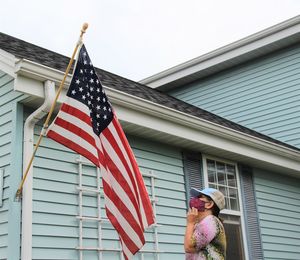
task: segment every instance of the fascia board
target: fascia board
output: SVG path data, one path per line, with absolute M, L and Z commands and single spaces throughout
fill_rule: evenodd
M 162 131 L 168 134 L 189 140 L 196 143 L 204 144 L 224 150 L 235 152 L 254 159 L 263 160 L 276 165 L 299 171 L 300 167 L 300 152 L 295 150 L 272 143 L 219 125 L 214 123 L 152 102 L 108 87 L 104 86 L 109 97 L 117 112 L 119 119 L 133 124 L 156 130 Z M 54 79 L 58 82 L 62 79 L 63 73 L 38 64 L 31 64 L 23 60 L 19 65 L 17 72 L 19 80 L 16 89 L 21 92 L 38 97 L 43 98 L 45 94 L 41 90 L 42 82 L 39 80 L 45 80 L 50 78 Z M 67 85 L 59 98 L 58 102 L 62 102 L 66 91 Z M 25 84 L 26 80 L 30 80 L 30 84 Z M 68 81 L 69 83 L 71 78 L 69 74 Z M 33 74 L 29 74 L 32 70 Z M 48 73 L 49 70 L 49 77 L 47 77 Z M 27 64 L 20 64 L 23 62 Z
M 1 49 L 0 50 L 0 70 L 6 73 L 14 78 L 16 77 L 15 72 L 15 64 L 16 60 L 15 56 Z
M 266 46 L 300 33 L 300 16 L 295 17 L 295 18 L 271 27 L 240 40 L 220 48 L 191 60 L 174 67 L 166 70 L 142 80 L 139 82 L 153 88 L 157 88 L 164 85 L 188 76 L 203 70 L 217 66 L 217 65 L 236 58 L 251 52 L 255 51 L 259 52 L 260 49 Z
M 281 156 L 294 158 L 300 162 L 300 152 L 294 150 L 288 147 L 286 147 L 252 136 L 248 134 L 239 132 L 235 130 L 217 124 L 182 112 L 177 110 L 142 99 L 111 88 L 106 87 L 106 91 L 109 96 L 111 101 L 115 104 L 122 105 L 120 106 L 130 108 L 134 111 L 139 111 L 145 114 L 149 114 L 155 118 L 161 118 L 165 122 L 172 122 L 177 125 L 182 125 L 186 127 L 186 129 L 194 129 L 198 132 L 205 133 L 225 139 L 249 146 L 255 147 L 258 149 L 271 153 L 277 153 Z M 144 125 L 144 121 L 141 125 Z

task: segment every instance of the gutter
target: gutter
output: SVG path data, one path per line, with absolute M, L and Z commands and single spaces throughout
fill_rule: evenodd
M 142 127 L 153 129 L 154 120 L 157 124 L 157 129 L 162 129 L 162 124 L 166 127 L 164 130 L 165 134 L 171 135 L 177 138 L 184 138 L 194 143 L 205 144 L 218 149 L 225 147 L 220 143 L 220 139 L 226 140 L 229 145 L 225 148 L 237 153 L 236 146 L 238 143 L 245 148 L 238 151 L 242 155 L 255 159 L 262 159 L 258 157 L 257 152 L 262 152 L 268 155 L 268 161 L 271 155 L 275 156 L 271 163 L 277 165 L 281 165 L 285 168 L 296 170 L 298 172 L 300 165 L 300 151 L 264 140 L 217 124 L 195 116 L 143 99 L 109 87 L 104 85 L 105 90 L 116 110 L 119 109 L 118 114 L 119 119 L 129 123 L 136 124 Z M 18 63 L 16 72 L 18 76 L 14 86 L 15 90 L 37 97 L 43 98 L 42 87 L 41 81 L 46 81 L 48 78 L 57 80 L 63 76 L 63 72 L 39 64 L 22 58 Z M 58 103 L 62 102 L 66 89 L 64 89 L 61 94 Z M 285 162 L 278 162 L 279 155 Z M 202 136 L 190 136 L 202 133 Z M 66 78 L 70 81 L 71 75 Z M 251 150 L 247 151 L 246 145 Z M 174 129 L 175 125 L 179 126 Z M 208 142 L 208 138 L 212 141 Z
M 36 123 L 41 119 L 48 114 L 55 97 L 55 83 L 48 80 L 44 82 L 44 103 L 27 118 L 24 125 L 24 129 L 23 162 L 23 172 L 25 172 L 27 165 L 30 160 L 33 153 L 34 137 L 34 128 Z M 28 175 L 23 187 L 22 196 L 22 228 L 21 251 L 21 260 L 25 260 L 32 259 L 32 206 L 33 184 L 33 165 L 29 170 Z

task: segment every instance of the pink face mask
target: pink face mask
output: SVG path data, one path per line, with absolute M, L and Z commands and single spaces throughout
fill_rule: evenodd
M 201 200 L 198 198 L 192 197 L 189 202 L 189 207 L 191 208 L 195 207 L 194 208 L 198 209 L 198 211 L 204 211 L 205 209 L 205 202 Z

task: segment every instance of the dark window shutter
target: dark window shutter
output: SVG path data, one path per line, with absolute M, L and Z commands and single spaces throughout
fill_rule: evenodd
M 202 163 L 201 154 L 197 153 L 189 152 L 183 152 L 183 164 L 185 177 L 186 189 L 186 197 L 188 202 L 190 196 L 189 193 L 190 188 L 192 187 L 200 189 L 204 188 L 204 183 L 202 169 Z
M 248 245 L 249 259 L 254 259 L 258 260 L 263 259 L 263 253 L 261 239 L 260 229 L 259 225 L 257 207 L 254 189 L 252 174 L 252 170 L 250 167 L 243 165 L 239 165 L 240 178 L 242 195 L 245 222 L 246 226 L 246 231 L 247 241 Z

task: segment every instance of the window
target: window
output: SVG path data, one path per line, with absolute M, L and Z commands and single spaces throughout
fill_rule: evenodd
M 243 226 L 241 220 L 241 201 L 239 193 L 239 186 L 237 164 L 223 160 L 216 159 L 203 156 L 204 174 L 204 179 L 205 187 L 209 187 L 218 189 L 224 194 L 225 198 L 225 208 L 222 212 L 221 217 L 224 221 L 224 225 L 226 233 L 227 241 L 227 259 L 243 260 L 245 259 L 244 255 L 244 245 L 243 240 L 245 240 L 243 233 Z M 232 240 L 235 243 L 231 243 Z
M 237 179 L 236 174 L 235 165 L 222 162 L 209 159 L 206 160 L 207 165 L 207 169 L 208 187 L 215 188 L 219 190 L 224 194 L 225 198 L 225 206 L 227 210 L 231 210 L 238 211 L 240 210 L 238 195 Z

